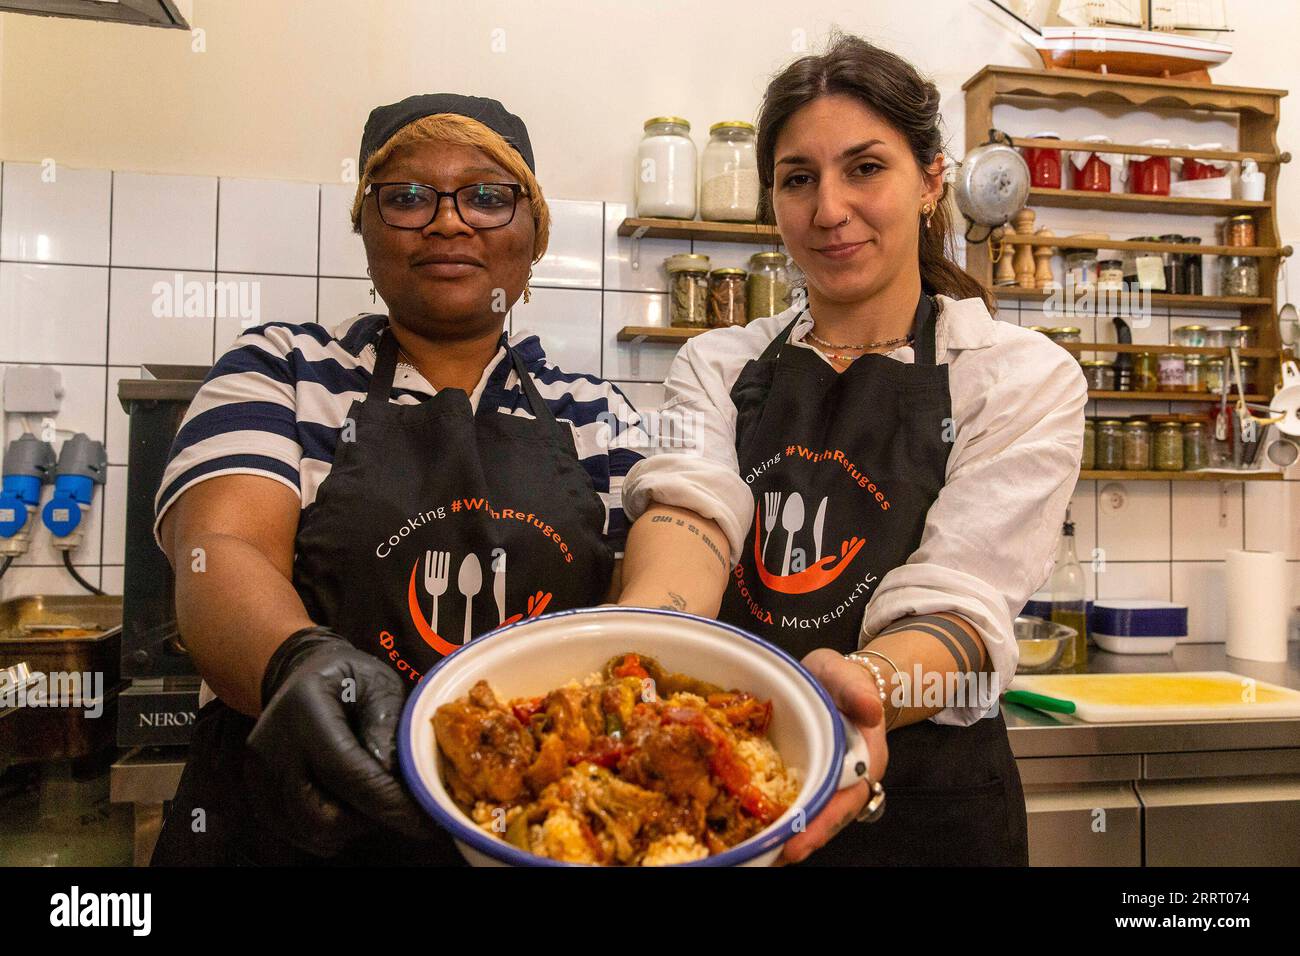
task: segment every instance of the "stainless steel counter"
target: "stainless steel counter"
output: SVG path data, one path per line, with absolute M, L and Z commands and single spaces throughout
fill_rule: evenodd
M 1013 752 L 1018 758 L 1167 753 L 1224 750 L 1244 750 L 1278 748 L 1300 748 L 1300 718 L 1280 719 L 1090 724 L 1069 716 L 1043 713 L 1017 705 L 1002 704 Z M 1171 655 L 1119 655 L 1089 647 L 1089 673 L 1125 673 L 1225 671 L 1300 690 L 1300 642 L 1290 642 L 1287 663 L 1262 663 L 1227 657 L 1224 644 L 1178 645 Z

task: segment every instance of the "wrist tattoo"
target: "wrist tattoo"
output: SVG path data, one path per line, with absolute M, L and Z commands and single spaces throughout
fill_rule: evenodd
M 881 632 L 881 636 L 902 631 L 917 631 L 930 635 L 940 642 L 953 658 L 959 671 L 978 671 L 984 667 L 986 660 L 982 647 L 967 631 L 955 622 L 937 615 L 921 615 L 897 621 Z

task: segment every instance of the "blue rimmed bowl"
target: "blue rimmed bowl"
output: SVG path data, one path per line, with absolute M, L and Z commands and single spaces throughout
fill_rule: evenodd
M 792 806 L 764 831 L 725 852 L 684 866 L 769 866 L 779 855 L 782 845 L 817 815 L 838 788 L 852 785 L 868 773 L 868 758 L 864 739 L 842 717 L 821 685 L 792 656 L 751 634 L 711 619 L 665 610 L 606 607 L 559 612 L 519 622 L 477 638 L 442 661 L 422 679 L 407 700 L 398 734 L 399 766 L 412 795 L 453 838 L 467 861 L 476 866 L 572 866 L 523 851 L 481 828 L 457 806 L 445 786 L 432 721 L 436 708 L 467 693 L 478 680 L 485 679 L 502 699 L 541 694 L 597 671 L 614 655 L 632 651 L 655 658 L 666 669 L 729 688 L 737 688 L 773 702 L 773 718 L 768 736 L 788 767 L 798 770 L 802 787 Z

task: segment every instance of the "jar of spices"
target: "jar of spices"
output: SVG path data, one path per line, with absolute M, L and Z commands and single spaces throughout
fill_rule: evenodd
M 1053 341 L 1059 344 L 1068 343 L 1079 343 L 1082 341 L 1081 336 L 1081 329 L 1077 327 L 1058 327 L 1049 329 L 1047 332 L 1048 337 Z
M 1242 389 L 1247 393 L 1253 393 L 1257 392 L 1257 364 L 1256 360 L 1247 358 L 1240 358 L 1239 363 L 1241 375 Z
M 1216 357 L 1205 360 L 1205 390 L 1214 394 L 1221 394 L 1224 389 L 1225 375 L 1225 359 Z
M 1225 231 L 1225 240 L 1224 244 L 1228 246 L 1247 247 L 1256 245 L 1256 230 L 1253 217 L 1248 214 L 1232 216 L 1228 221 Z
M 1164 422 L 1157 426 L 1154 441 L 1153 463 L 1156 470 L 1174 472 L 1184 470 L 1182 426 L 1179 422 Z
M 1081 470 L 1086 471 L 1092 470 L 1095 466 L 1096 438 L 1096 429 L 1092 419 L 1085 419 L 1084 428 L 1084 438 L 1081 459 Z
M 791 307 L 791 290 L 786 257 L 783 252 L 759 252 L 749 258 L 749 273 L 746 282 L 746 313 L 749 321 L 782 313 Z
M 1099 291 L 1122 291 L 1125 279 L 1123 261 L 1116 259 L 1099 260 L 1097 286 Z
M 1179 252 L 1165 251 L 1161 253 L 1162 265 L 1165 277 L 1165 292 L 1171 294 L 1186 294 L 1186 273 L 1185 269 L 1186 259 L 1185 255 Z M 1166 234 L 1159 237 L 1160 242 L 1173 244 L 1181 244 L 1184 237 L 1178 234 Z
M 1198 254 L 1185 254 L 1184 270 L 1185 276 L 1186 293 L 1193 295 L 1204 295 L 1202 255 Z M 1186 244 L 1201 245 L 1201 237 L 1184 236 L 1183 240 Z
M 1185 357 L 1184 368 L 1184 391 L 1191 392 L 1203 392 L 1207 390 L 1206 385 L 1207 374 L 1206 367 L 1206 360 L 1202 357 L 1193 355 Z
M 665 267 L 669 276 L 669 295 L 670 323 L 672 327 L 703 328 L 708 327 L 708 287 L 709 259 L 707 255 L 683 253 L 672 256 L 665 260 Z
M 1259 295 L 1259 284 L 1258 263 L 1254 257 L 1226 255 L 1219 257 L 1220 267 L 1220 291 L 1222 295 L 1230 297 L 1237 296 L 1253 297 Z
M 1156 353 L 1150 352 L 1142 352 L 1135 355 L 1132 380 L 1134 392 L 1154 392 L 1159 390 L 1159 367 Z
M 1256 330 L 1250 325 L 1240 324 L 1229 328 L 1228 347 L 1249 348 L 1254 347 L 1256 339 Z
M 1124 445 L 1123 422 L 1117 419 L 1104 419 L 1096 422 L 1095 431 L 1095 469 L 1102 471 L 1116 471 L 1124 469 Z
M 1231 330 L 1231 327 L 1214 327 L 1207 329 L 1206 335 L 1206 345 L 1210 347 L 1221 348 L 1226 348 L 1232 346 L 1235 341 L 1235 337 Z
M 1178 326 L 1173 331 L 1173 341 L 1175 345 L 1185 346 L 1204 347 L 1207 343 L 1207 326 L 1196 324 Z
M 1158 156 L 1132 157 L 1129 166 L 1129 178 L 1132 193 L 1148 195 L 1168 195 L 1170 186 L 1170 157 L 1166 155 Z M 1171 144 L 1168 139 L 1154 138 L 1141 141 L 1138 145 L 1159 148 L 1170 148 Z
M 1081 367 L 1090 390 L 1105 391 L 1115 391 L 1115 368 L 1114 363 L 1101 360 L 1080 361 Z
M 1123 469 L 1133 471 L 1149 471 L 1152 466 L 1152 433 L 1150 424 L 1145 421 L 1128 421 L 1123 428 Z
M 708 323 L 711 328 L 742 326 L 747 323 L 745 298 L 746 290 L 746 271 L 738 268 L 719 268 L 710 272 Z
M 1184 390 L 1185 360 L 1184 354 L 1178 353 L 1163 353 L 1158 356 L 1159 378 L 1158 391 L 1165 392 L 1178 392 Z
M 1189 471 L 1198 470 L 1210 467 L 1210 450 L 1209 433 L 1205 423 L 1197 421 L 1185 423 L 1183 427 L 1183 469 Z
M 708 221 L 753 222 L 756 218 L 760 192 L 760 185 L 757 162 L 755 126 L 742 120 L 714 123 L 710 128 L 710 139 L 701 156 L 700 195 L 701 218 Z
M 1032 187 L 1060 189 L 1062 184 L 1061 171 L 1061 152 L 1059 148 L 1051 148 L 1026 146 L 1022 148 L 1025 160 L 1029 168 Z M 1060 140 L 1060 133 L 1042 130 L 1028 138 L 1042 140 L 1051 139 Z
M 696 213 L 697 170 L 697 151 L 689 133 L 690 123 L 679 117 L 655 117 L 645 121 L 643 137 L 638 147 L 635 183 L 635 210 L 638 217 L 693 219 Z
M 1097 281 L 1098 273 L 1098 261 L 1094 250 L 1070 250 L 1064 254 L 1065 288 L 1073 291 L 1073 295 L 1077 298 L 1091 292 Z

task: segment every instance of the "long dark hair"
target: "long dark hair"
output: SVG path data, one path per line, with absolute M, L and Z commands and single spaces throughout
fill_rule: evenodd
M 906 139 L 916 161 L 924 170 L 942 150 L 939 107 L 940 95 L 934 83 L 922 77 L 908 61 L 857 36 L 835 33 L 824 54 L 801 57 L 776 76 L 767 87 L 758 118 L 757 149 L 760 180 L 762 185 L 761 217 L 766 223 L 775 224 L 771 200 L 777 139 L 785 123 L 801 108 L 824 95 L 848 94 L 880 115 Z M 930 226 L 920 228 L 918 254 L 922 282 L 935 292 L 954 298 L 980 297 L 992 314 L 997 304 L 987 289 L 953 261 L 948 252 L 953 242 L 949 184 L 945 183 Z

